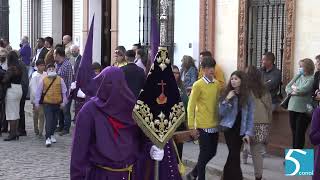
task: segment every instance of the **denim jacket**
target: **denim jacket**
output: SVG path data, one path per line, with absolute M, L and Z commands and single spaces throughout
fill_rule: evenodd
M 220 122 L 220 126 L 230 128 L 232 128 L 236 120 L 236 119 L 238 112 L 238 98 L 239 97 L 235 96 L 229 101 L 223 100 L 219 102 L 219 110 Z M 254 101 L 252 97 L 253 96 L 249 96 L 247 104 L 241 109 L 241 121 L 240 136 L 244 135 L 253 136 L 254 134 L 253 128 L 254 126 Z
M 185 71 L 181 73 L 184 77 L 183 81 L 185 88 L 186 89 L 192 87 L 195 81 L 197 80 L 198 76 L 198 72 L 195 67 L 190 67 L 188 71 L 187 69 L 186 73 Z

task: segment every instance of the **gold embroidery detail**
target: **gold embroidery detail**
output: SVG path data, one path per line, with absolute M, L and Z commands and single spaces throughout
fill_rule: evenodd
M 146 134 L 151 140 L 153 142 L 160 148 L 164 147 L 166 143 L 173 134 L 174 133 L 176 128 L 180 125 L 183 120 L 185 116 L 185 112 L 184 107 L 182 102 L 178 103 L 180 104 L 175 104 L 171 109 L 171 111 L 168 118 L 161 110 L 160 112 L 157 117 L 158 118 L 154 118 L 152 112 L 151 114 L 149 106 L 139 99 L 134 107 L 133 116 L 137 123 Z

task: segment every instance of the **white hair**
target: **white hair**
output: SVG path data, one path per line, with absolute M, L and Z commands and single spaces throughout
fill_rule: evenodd
M 75 44 L 73 44 L 70 49 L 79 50 L 79 46 Z

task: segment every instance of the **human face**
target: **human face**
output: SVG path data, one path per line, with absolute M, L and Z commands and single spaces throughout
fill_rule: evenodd
M 234 75 L 232 75 L 230 80 L 231 86 L 235 89 L 239 88 L 241 84 L 241 80 L 238 76 Z
M 56 54 L 56 49 L 53 54 L 54 58 L 54 61 L 58 63 L 60 62 L 62 58 L 61 57 L 60 55 Z
M 136 56 L 135 57 L 136 59 L 140 59 L 141 57 L 136 51 Z
M 44 47 L 44 43 L 39 39 L 37 41 L 37 48 L 39 49 L 43 47 Z
M 95 74 L 96 75 L 100 74 L 100 69 L 96 69 L 94 70 Z
M 55 68 L 51 67 L 47 69 L 47 72 L 56 72 Z
M 123 61 L 124 57 L 120 51 L 119 50 L 115 50 L 114 55 L 115 61 L 117 62 L 119 62 Z
M 316 59 L 315 68 L 316 66 L 317 71 L 320 71 L 320 59 Z
M 4 51 L 0 51 L 0 62 L 2 63 L 6 61 L 6 57 L 7 55 Z
M 138 47 L 137 46 L 133 46 L 132 49 L 133 50 L 136 52 L 138 49 Z
M 203 72 L 206 77 L 212 80 L 214 77 L 214 68 L 210 68 L 206 67 L 208 68 L 203 68 Z
M 178 81 L 180 78 L 180 73 L 178 69 L 175 68 L 172 70 L 176 81 Z
M 49 42 L 47 41 L 46 40 L 44 46 L 47 48 L 51 48 L 51 46 Z
M 63 36 L 63 40 L 62 40 L 64 45 L 67 45 L 70 41 L 69 37 L 67 36 Z
M 45 71 L 45 64 L 41 64 L 37 66 L 38 71 L 42 73 L 43 72 Z
M 202 55 L 200 55 L 200 60 L 199 58 L 201 64 L 202 61 L 204 56 Z
M 298 71 L 300 71 L 297 73 L 301 74 L 305 74 L 306 72 L 306 70 L 303 62 L 299 62 L 299 67 Z
M 272 61 L 268 59 L 265 55 L 263 55 L 261 60 L 262 62 L 262 66 L 265 68 L 269 68 L 273 65 Z
M 71 51 L 71 53 L 73 57 L 77 57 L 79 54 L 79 49 L 75 48 L 72 48 Z

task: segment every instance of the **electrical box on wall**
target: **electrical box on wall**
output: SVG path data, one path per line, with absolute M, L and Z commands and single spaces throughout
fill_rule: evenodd
M 192 48 L 192 43 L 190 43 L 188 44 L 189 48 Z

